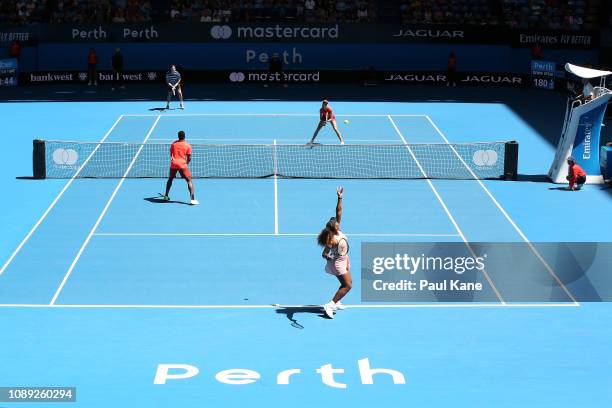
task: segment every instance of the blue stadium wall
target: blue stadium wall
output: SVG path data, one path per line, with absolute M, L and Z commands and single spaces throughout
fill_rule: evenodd
M 371 66 L 379 70 L 396 71 L 445 71 L 448 54 L 452 51 L 457 55 L 458 71 L 489 72 L 502 72 L 524 74 L 530 71 L 531 47 L 536 43 L 542 46 L 544 59 L 562 64 L 568 62 L 598 66 L 602 32 L 578 32 L 511 30 L 505 27 L 471 26 L 435 26 L 388 24 L 240 24 L 147 23 L 141 24 L 38 25 L 30 27 L 0 27 L 0 58 L 7 55 L 10 41 L 17 39 L 24 45 L 19 67 L 21 72 L 50 71 L 74 71 L 86 69 L 87 52 L 90 47 L 96 47 L 99 59 L 99 70 L 110 69 L 110 58 L 115 48 L 122 48 L 126 70 L 165 70 L 172 62 L 187 70 L 255 70 L 268 67 L 260 58 L 264 54 L 278 53 L 287 55 L 286 68 L 298 70 L 362 70 Z
M 20 71 L 56 71 L 85 69 L 88 49 L 93 46 L 97 51 L 100 69 L 109 69 L 111 56 L 115 49 L 120 47 L 124 56 L 125 70 L 165 70 L 169 64 L 174 63 L 185 69 L 197 70 L 216 69 L 264 69 L 268 65 L 259 59 L 262 54 L 286 53 L 288 61 L 286 69 L 323 70 L 364 69 L 370 66 L 380 70 L 438 71 L 446 68 L 446 61 L 450 52 L 454 52 L 458 62 L 458 70 L 492 72 L 528 73 L 530 69 L 531 53 L 529 49 L 495 45 L 415 44 L 366 44 L 240 43 L 212 44 L 208 43 L 87 43 L 72 44 L 57 43 L 44 43 L 34 47 L 24 47 L 20 61 Z M 544 59 L 560 63 L 571 62 L 579 65 L 588 63 L 598 65 L 599 50 L 564 50 L 552 49 L 544 51 Z M 254 55 L 255 59 L 248 60 Z

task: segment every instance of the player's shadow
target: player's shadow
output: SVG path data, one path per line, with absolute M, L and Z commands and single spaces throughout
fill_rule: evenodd
M 313 314 L 325 319 L 329 319 L 325 314 L 322 306 L 318 305 L 305 305 L 307 306 L 291 307 L 279 307 L 275 310 L 277 314 L 285 315 L 286 318 L 290 321 L 292 326 L 296 328 L 303 329 L 304 327 L 299 323 L 295 317 L 296 314 L 304 313 L 307 314 Z
M 190 203 L 174 200 L 165 201 L 162 196 L 158 196 L 156 197 L 150 197 L 144 198 L 144 200 L 155 204 L 177 204 L 190 205 Z
M 562 186 L 558 187 L 549 187 L 548 190 L 565 191 L 570 192 L 568 191 L 573 191 L 566 186 Z
M 166 110 L 165 107 L 156 107 L 154 108 L 150 108 L 147 110 L 152 111 L 164 111 Z

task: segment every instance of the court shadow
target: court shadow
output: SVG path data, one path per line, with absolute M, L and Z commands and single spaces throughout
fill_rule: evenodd
M 524 174 L 518 174 L 517 176 L 517 180 L 515 181 L 524 182 L 533 182 L 550 183 L 550 180 L 547 175 L 543 174 L 528 175 Z
M 299 329 L 305 328 L 299 323 L 295 317 L 296 314 L 304 313 L 307 314 L 312 314 L 316 315 L 321 318 L 329 319 L 325 314 L 322 306 L 318 305 L 305 305 L 307 306 L 291 307 L 279 307 L 274 311 L 278 314 L 284 315 L 290 321 L 292 326 Z
M 159 196 L 157 197 L 152 197 L 144 198 L 144 200 L 155 204 L 177 204 L 190 205 L 190 203 L 184 202 L 183 201 L 171 200 L 167 201 L 163 200 L 163 197 Z
M 567 186 L 563 186 L 561 187 L 549 187 L 548 190 L 552 190 L 563 191 L 569 192 L 572 190 L 569 190 Z
M 152 111 L 164 111 L 167 109 L 164 107 L 156 107 L 154 108 L 150 108 L 147 110 Z

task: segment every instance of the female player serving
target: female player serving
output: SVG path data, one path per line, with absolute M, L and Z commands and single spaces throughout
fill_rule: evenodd
M 308 144 L 312 145 L 314 142 L 320 130 L 329 122 L 331 123 L 334 130 L 337 136 L 340 141 L 341 145 L 344 145 L 344 141 L 340 132 L 337 126 L 336 119 L 332 109 L 327 100 L 323 100 L 322 105 L 319 111 L 320 115 L 320 120 L 311 140 Z
M 342 205 L 343 187 L 337 188 L 337 195 L 336 216 L 331 218 L 318 236 L 317 243 L 324 248 L 322 255 L 327 261 L 325 271 L 330 274 L 336 276 L 340 283 L 340 287 L 336 292 L 332 300 L 323 306 L 326 315 L 330 318 L 334 318 L 334 311 L 345 309 L 340 300 L 352 289 L 352 278 L 350 272 L 350 260 L 348 254 L 349 247 L 347 238 L 340 229 L 340 224 L 342 216 Z

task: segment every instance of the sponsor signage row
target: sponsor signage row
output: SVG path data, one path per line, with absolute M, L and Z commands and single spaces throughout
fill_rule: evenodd
M 312 83 L 361 83 L 366 81 L 381 84 L 447 84 L 447 72 L 410 72 L 398 71 L 394 72 L 350 71 L 299 71 L 295 70 L 280 72 L 271 72 L 263 70 L 246 71 L 241 69 L 233 71 L 183 71 L 182 75 L 186 83 L 227 83 L 239 85 L 244 84 L 289 84 Z M 506 73 L 472 72 L 457 72 L 456 81 L 461 85 L 485 85 L 523 87 L 530 85 L 528 79 L 525 75 Z M 21 73 L 20 80 L 22 84 L 87 83 L 89 79 L 86 71 L 55 71 L 53 72 L 39 72 Z M 165 73 L 160 71 L 130 71 L 121 74 L 123 82 L 156 83 L 164 84 Z M 98 72 L 98 83 L 110 83 L 117 78 L 110 72 Z
M 370 24 L 289 24 L 253 23 L 247 24 L 197 23 L 142 23 L 132 24 L 47 25 L 43 24 L 26 28 L 0 27 L 0 45 L 5 45 L 15 40 L 25 43 L 50 42 L 85 42 L 89 43 L 104 42 L 284 42 L 405 43 L 429 43 L 433 42 L 444 43 L 506 44 L 519 47 L 529 47 L 535 44 L 548 48 L 596 48 L 600 42 L 600 33 L 594 32 L 535 31 L 513 30 L 501 27 L 478 27 L 426 25 Z
M 457 83 L 467 85 L 496 85 L 516 87 L 522 87 L 526 86 L 526 80 L 524 75 L 507 73 L 489 73 L 467 72 L 457 72 L 455 75 Z M 383 83 L 422 84 L 443 84 L 447 83 L 448 77 L 446 72 L 389 72 L 384 74 Z
M 87 72 L 83 71 L 46 71 L 44 72 L 32 72 L 20 74 L 20 82 L 23 84 L 42 84 L 65 83 L 86 83 L 90 80 Z M 122 73 L 120 78 L 115 74 L 109 71 L 98 71 L 96 81 L 102 83 L 106 82 L 110 83 L 116 80 L 120 80 L 127 83 L 133 82 L 149 83 L 160 82 L 164 81 L 165 73 L 157 71 L 131 71 Z

